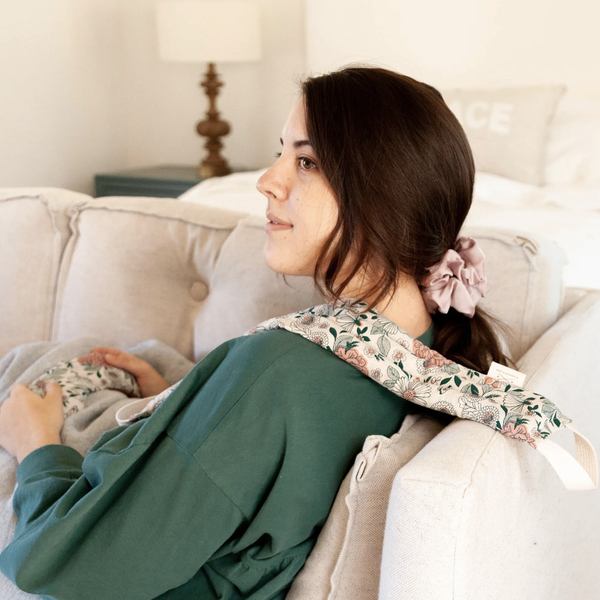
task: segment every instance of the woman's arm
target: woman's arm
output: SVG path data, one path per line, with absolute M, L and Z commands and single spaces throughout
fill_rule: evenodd
M 135 437 L 141 425 L 109 431 L 96 449 L 89 452 L 84 460 L 74 449 L 55 445 L 39 448 L 24 458 L 17 472 L 18 486 L 14 498 L 14 508 L 19 520 L 13 541 L 0 555 L 0 569 L 23 590 L 66 600 L 126 598 L 130 600 L 155 597 L 188 581 L 233 533 L 243 520 L 243 516 L 231 501 L 206 475 L 194 458 L 166 433 L 150 444 L 137 442 Z

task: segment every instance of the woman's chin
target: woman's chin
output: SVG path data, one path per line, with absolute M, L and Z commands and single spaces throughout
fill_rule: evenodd
M 282 253 L 275 252 L 266 245 L 263 251 L 263 260 L 268 268 L 278 274 L 290 276 L 312 276 L 314 269 L 311 272 L 311 269 L 305 265 L 299 263 L 295 256 L 283 256 Z

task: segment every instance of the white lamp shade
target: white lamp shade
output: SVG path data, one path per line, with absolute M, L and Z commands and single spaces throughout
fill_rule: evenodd
M 159 47 L 159 54 L 162 60 L 185 62 L 247 62 L 259 60 L 261 55 L 259 8 L 254 2 L 221 0 L 158 0 L 156 4 Z

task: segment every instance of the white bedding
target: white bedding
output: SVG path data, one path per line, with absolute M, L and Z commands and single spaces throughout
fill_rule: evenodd
M 550 185 L 537 187 L 481 172 L 477 174 L 473 205 L 466 222 L 467 226 L 490 226 L 523 230 L 549 239 L 559 244 L 566 251 L 568 262 L 563 272 L 566 286 L 600 289 L 600 186 L 586 186 Z
M 521 230 L 556 241 L 565 251 L 569 260 L 564 272 L 565 284 L 570 287 L 600 288 L 600 185 L 590 186 L 549 185 L 540 187 L 530 185 L 486 173 L 478 172 L 476 181 L 473 204 L 465 225 L 476 227 L 496 227 Z M 206 180 L 180 196 L 180 200 L 194 202 L 248 213 L 264 217 L 266 210 L 266 200 L 255 188 L 256 181 L 265 170 L 259 170 Z

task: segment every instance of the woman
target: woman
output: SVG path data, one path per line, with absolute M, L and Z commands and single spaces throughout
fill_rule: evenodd
M 149 418 L 105 433 L 84 459 L 75 450 L 60 445 L 62 418 L 59 389 L 52 388 L 43 400 L 18 385 L 0 411 L 0 444 L 20 460 L 14 505 L 19 521 L 14 540 L 0 556 L 0 569 L 24 590 L 60 599 L 81 598 L 283 598 L 314 544 L 342 480 L 369 434 L 392 435 L 413 406 L 353 366 L 342 348 L 336 355 L 282 329 L 230 340 L 205 357 Z M 464 133 L 436 90 L 409 78 L 381 69 L 351 68 L 308 80 L 282 131 L 282 153 L 257 184 L 268 200 L 264 261 L 279 274 L 311 276 L 332 304 L 341 298 L 362 300 L 417 340 L 474 369 L 485 371 L 491 360 L 505 362 L 494 334 L 475 304 L 485 289 L 485 279 L 470 287 L 455 278 L 440 278 L 437 267 L 446 265 L 470 205 L 474 176 L 473 161 Z M 126 367 L 137 376 L 144 395 L 156 394 L 167 386 L 149 365 L 120 352 L 103 348 L 114 365 Z

